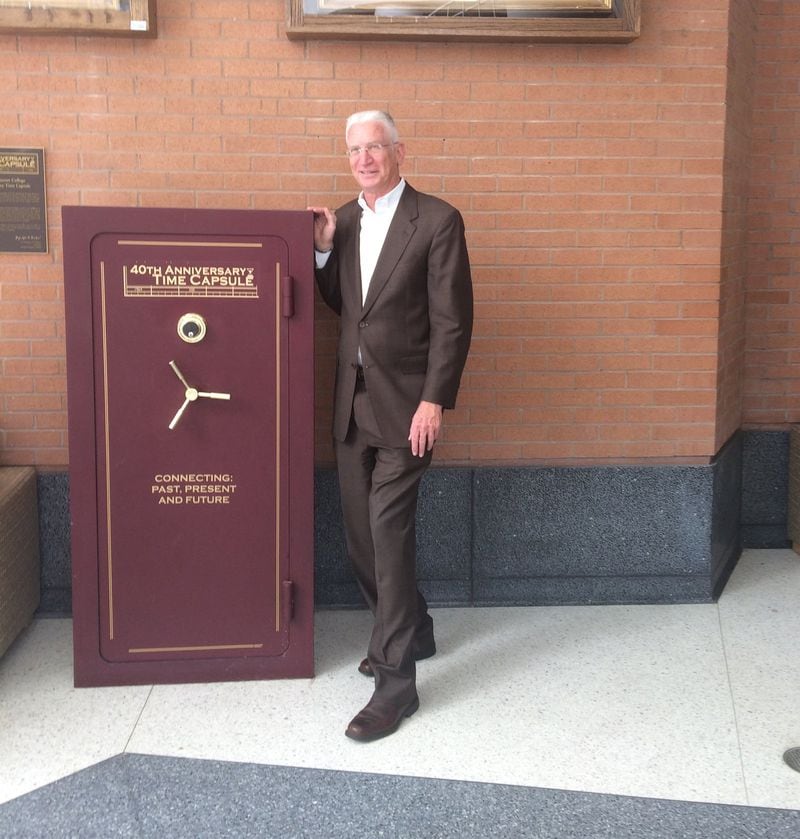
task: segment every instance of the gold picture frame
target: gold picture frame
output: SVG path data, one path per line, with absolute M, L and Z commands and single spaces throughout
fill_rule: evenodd
M 571 42 L 626 43 L 640 35 L 640 0 L 289 0 L 287 36 L 291 39 L 361 38 L 391 40 L 468 40 L 475 41 L 498 40 L 529 42 Z
M 0 33 L 63 34 L 128 36 L 153 38 L 157 36 L 156 19 L 156 0 L 0 0 Z

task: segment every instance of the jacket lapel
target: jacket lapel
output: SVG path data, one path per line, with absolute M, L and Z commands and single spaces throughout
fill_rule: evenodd
M 416 191 L 406 183 L 372 276 L 362 313 L 366 313 L 373 305 L 390 278 L 395 268 L 416 230 L 416 220 L 418 216 L 417 197 Z M 360 266 L 360 260 L 357 256 L 356 264 Z M 360 268 L 359 270 L 359 286 L 360 290 Z M 358 236 L 355 243 L 358 245 Z

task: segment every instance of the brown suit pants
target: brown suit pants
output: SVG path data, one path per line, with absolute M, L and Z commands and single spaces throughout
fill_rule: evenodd
M 364 382 L 359 382 L 354 397 L 350 427 L 345 441 L 335 443 L 341 500 L 348 551 L 357 581 L 374 618 L 374 625 L 368 648 L 368 658 L 375 674 L 375 697 L 402 707 L 416 698 L 415 657 L 431 654 L 434 648 L 433 623 L 428 613 L 427 604 L 416 583 L 416 539 L 415 522 L 419 483 L 432 458 L 432 451 L 421 458 L 413 456 L 409 446 L 400 449 L 384 446 Z

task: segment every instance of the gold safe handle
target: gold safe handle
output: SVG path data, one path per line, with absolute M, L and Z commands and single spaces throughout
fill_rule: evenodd
M 199 391 L 191 386 L 189 384 L 177 366 L 173 359 L 169 365 L 178 378 L 185 387 L 185 400 L 167 427 L 172 431 L 176 426 L 189 404 L 201 397 L 215 399 L 230 400 L 231 396 L 229 393 Z

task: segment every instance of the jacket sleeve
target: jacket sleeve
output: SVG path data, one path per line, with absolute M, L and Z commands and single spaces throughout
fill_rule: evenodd
M 342 307 L 342 301 L 337 252 L 336 245 L 323 268 L 315 268 L 316 282 L 321 295 L 326 304 L 335 312 L 340 315 Z
M 471 340 L 473 317 L 473 299 L 471 275 L 462 216 L 452 207 L 433 234 L 428 260 L 428 303 L 430 330 L 427 372 L 421 398 L 448 408 L 454 407 Z

